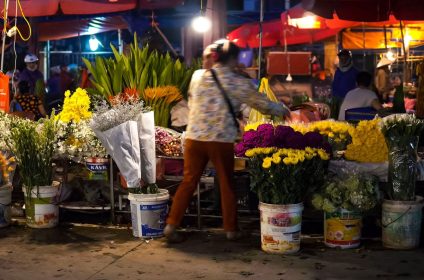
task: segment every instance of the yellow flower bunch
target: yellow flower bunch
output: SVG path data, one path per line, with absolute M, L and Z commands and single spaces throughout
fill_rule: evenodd
M 277 149 L 278 148 L 271 147 L 267 147 L 265 148 L 255 148 L 247 150 L 245 154 L 248 157 L 253 157 L 259 155 L 267 155 L 271 153 L 274 153 Z
M 350 129 L 349 132 L 352 138 L 352 143 L 348 145 L 345 155 L 346 159 L 361 162 L 372 162 L 376 163 L 380 162 L 384 162 L 388 160 L 388 149 L 386 144 L 385 139 L 381 131 L 379 126 L 381 119 L 376 119 L 368 121 L 360 121 L 357 126 Z
M 158 86 L 160 87 L 149 88 L 145 89 L 142 95 L 142 99 L 145 103 L 145 105 L 151 107 L 154 112 L 155 124 L 156 126 L 169 127 L 169 120 L 170 112 L 173 106 L 179 101 L 183 98 L 180 91 L 177 87 L 173 86 Z
M 264 124 L 264 122 L 250 122 L 252 123 L 247 123 L 244 128 L 244 131 L 248 131 L 252 130 L 256 131 L 259 125 Z
M 287 149 L 285 148 L 276 150 L 271 156 L 264 157 L 262 164 L 262 167 L 266 169 L 270 168 L 272 164 L 280 164 L 282 161 L 286 165 L 295 165 L 306 160 L 310 160 L 315 157 L 319 157 L 323 160 L 329 160 L 330 156 L 322 149 L 319 149 L 307 147 L 305 150 L 291 149 Z M 269 154 L 271 153 L 266 153 Z
M 65 97 L 63 106 L 62 111 L 55 118 L 65 123 L 68 123 L 72 121 L 76 123 L 80 122 L 82 120 L 86 120 L 90 118 L 92 114 L 89 110 L 90 106 L 90 99 L 85 89 L 78 88 L 72 95 L 69 90 L 65 92 Z
M 294 123 L 290 125 L 293 129 L 304 134 L 308 132 L 314 131 L 327 136 L 330 138 L 338 138 L 342 140 L 346 139 L 349 134 L 349 130 L 353 126 L 346 122 L 325 120 L 326 121 L 320 121 L 308 123 Z
M 9 173 L 13 171 L 14 169 L 11 165 L 15 162 L 15 158 L 14 157 L 10 157 L 8 160 L 7 158 L 4 154 L 0 152 L 0 162 L 1 180 L 2 184 L 7 184 L 9 181 Z

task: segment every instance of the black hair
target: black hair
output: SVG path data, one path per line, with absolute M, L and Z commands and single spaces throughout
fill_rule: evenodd
M 227 40 L 224 40 L 224 42 L 217 43 L 215 51 L 216 52 L 218 56 L 216 60 L 216 62 L 226 63 L 231 59 L 237 59 L 240 51 L 240 48 L 232 42 Z
M 285 83 L 285 77 L 282 75 L 274 75 L 269 78 L 269 85 L 273 86 L 277 84 L 278 83 Z
M 19 82 L 17 86 L 20 94 L 25 94 L 29 93 L 30 89 L 30 87 L 28 81 L 25 81 L 23 80 Z
M 369 87 L 371 84 L 372 80 L 372 76 L 369 72 L 363 71 L 362 71 L 358 73 L 356 77 L 356 83 L 361 86 Z

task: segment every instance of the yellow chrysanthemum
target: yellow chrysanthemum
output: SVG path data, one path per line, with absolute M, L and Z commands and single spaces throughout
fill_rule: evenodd
M 267 169 L 271 167 L 272 158 L 268 157 L 267 157 L 263 160 L 262 167 Z

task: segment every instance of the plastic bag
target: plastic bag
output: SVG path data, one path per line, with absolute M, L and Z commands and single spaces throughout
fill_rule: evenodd
M 182 141 L 181 134 L 171 129 L 156 126 L 155 131 L 155 135 L 156 149 L 158 154 L 171 157 L 180 157 L 183 155 L 182 148 Z

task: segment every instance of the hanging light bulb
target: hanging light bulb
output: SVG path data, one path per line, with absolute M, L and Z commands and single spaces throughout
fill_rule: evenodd
M 210 19 L 205 16 L 204 14 L 203 5 L 203 1 L 201 0 L 200 3 L 200 16 L 198 16 L 193 19 L 191 24 L 193 29 L 197 32 L 199 33 L 203 33 L 208 31 L 211 27 L 212 24 Z
M 197 32 L 202 33 L 206 32 L 210 29 L 212 24 L 209 18 L 206 17 L 202 15 L 199 16 L 193 19 L 192 24 L 192 28 Z
M 293 80 L 291 74 L 289 73 L 286 79 L 287 82 L 292 82 Z
M 93 35 L 89 40 L 89 46 L 91 51 L 96 51 L 98 49 L 99 45 L 99 43 L 100 43 L 98 39 Z

